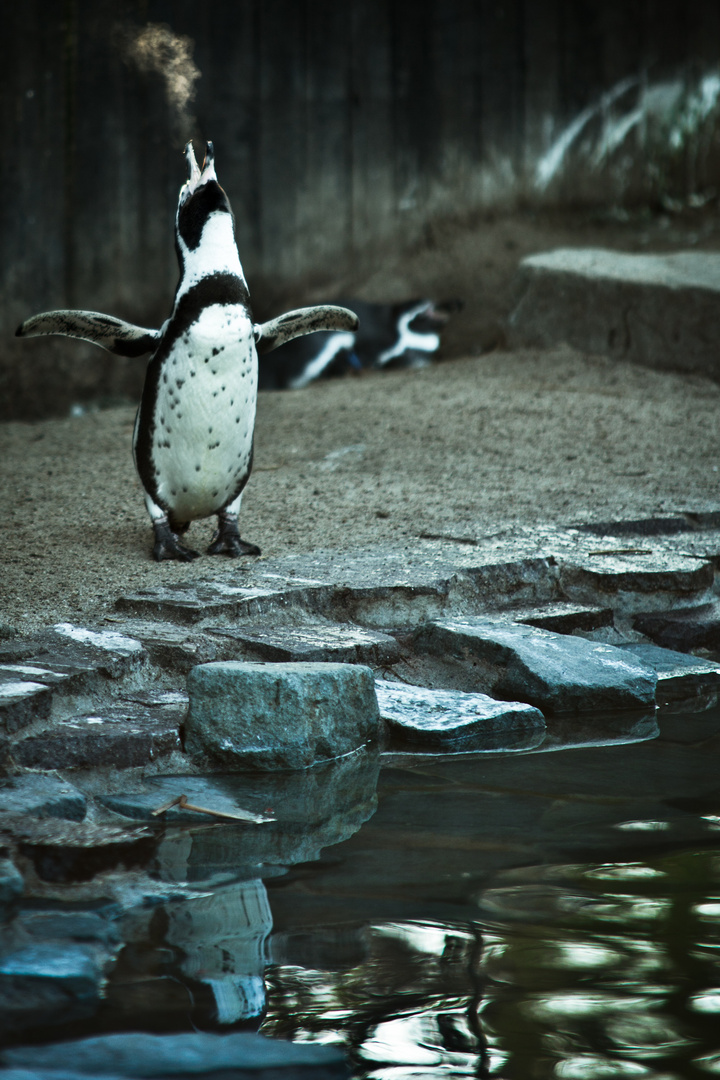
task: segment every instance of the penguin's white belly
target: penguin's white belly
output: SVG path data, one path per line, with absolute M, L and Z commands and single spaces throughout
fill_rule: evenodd
M 174 344 L 163 365 L 157 393 L 152 454 L 160 503 L 171 510 L 176 520 L 183 522 L 212 515 L 235 496 L 250 464 L 257 398 L 257 360 L 252 325 L 243 306 L 213 305 L 203 310 L 197 319 Z

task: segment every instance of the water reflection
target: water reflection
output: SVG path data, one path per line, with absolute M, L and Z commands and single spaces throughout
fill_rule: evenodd
M 237 827 L 169 828 L 145 871 L 163 895 L 122 908 L 97 891 L 94 919 L 24 910 L 14 927 L 17 971 L 0 972 L 0 1009 L 5 986 L 31 993 L 28 940 L 42 931 L 97 951 L 110 976 L 66 1035 L 125 1029 L 227 1031 L 249 1025 L 277 1038 L 340 1044 L 348 1049 L 355 1077 L 376 1080 L 500 1077 L 504 1080 L 599 1080 L 618 1077 L 689 1080 L 720 1073 L 720 837 L 715 826 L 720 814 L 715 758 L 688 716 L 680 733 L 675 716 L 669 733 L 653 740 L 544 752 L 384 765 L 378 782 L 378 761 L 345 762 L 336 771 L 262 781 L 274 787 L 248 793 L 275 810 L 277 821 L 260 833 Z M 245 805 L 249 779 L 222 779 L 223 791 Z M 26 1040 L 47 1038 L 48 1011 L 37 1010 Z
M 642 863 L 548 865 L 540 870 L 548 885 L 538 882 L 538 867 L 528 868 L 528 882 L 519 883 L 523 868 L 508 873 L 514 884 L 485 890 L 476 897 L 479 917 L 466 923 L 390 922 L 365 927 L 366 957 L 344 970 L 331 972 L 279 965 L 268 970 L 268 1009 L 262 1031 L 284 1037 L 340 1042 L 353 1049 L 357 1077 L 397 1080 L 422 1077 L 587 1078 L 641 1077 L 656 1080 L 705 1074 L 720 1068 L 718 960 L 720 944 L 717 906 L 696 894 L 701 881 L 720 883 L 713 852 L 689 851 Z M 707 989 L 692 991 L 703 979 Z

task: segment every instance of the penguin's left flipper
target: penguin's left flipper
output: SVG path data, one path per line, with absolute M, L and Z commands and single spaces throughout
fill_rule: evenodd
M 318 331 L 357 331 L 359 324 L 358 316 L 349 309 L 333 305 L 318 305 L 290 311 L 276 318 L 254 326 L 256 347 L 259 354 L 269 352 L 295 338 Z
M 154 350 L 161 336 L 161 331 L 139 327 L 108 315 L 94 312 L 69 310 L 57 310 L 36 315 L 23 322 L 16 331 L 16 336 L 25 337 L 48 335 L 58 335 L 81 339 L 97 345 L 114 354 L 127 357 L 137 357 Z

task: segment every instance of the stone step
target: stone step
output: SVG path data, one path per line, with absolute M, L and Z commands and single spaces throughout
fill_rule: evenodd
M 614 624 L 613 612 L 611 607 L 597 607 L 565 602 L 557 602 L 552 604 L 528 608 L 512 608 L 508 613 L 513 622 L 520 623 L 555 632 L 569 634 L 576 632 L 589 632 L 612 628 Z
M 620 647 L 654 670 L 658 677 L 657 693 L 658 703 L 683 700 L 689 700 L 698 695 L 720 692 L 720 665 L 694 656 L 660 647 L 655 645 L 638 643 L 624 645 Z
M 233 644 L 236 654 L 249 658 L 278 662 L 293 661 L 355 663 L 383 666 L 391 665 L 400 658 L 400 648 L 397 641 L 390 635 L 368 630 L 349 624 L 308 624 L 301 625 L 265 625 L 261 627 L 234 628 L 208 627 L 208 632 L 224 640 L 220 646 L 231 652 Z
M 209 619 L 226 617 L 235 619 L 266 615 L 293 607 L 312 609 L 323 604 L 332 591 L 326 582 L 302 579 L 284 579 L 279 575 L 261 576 L 260 583 L 243 586 L 210 581 L 140 590 L 117 599 L 115 609 L 144 618 L 155 618 L 181 624 L 194 624 Z
M 171 622 L 166 620 L 130 618 L 114 615 L 109 620 L 142 644 L 151 662 L 159 668 L 185 675 L 197 664 L 233 658 L 231 649 L 224 649 L 221 641 L 208 635 L 194 623 Z
M 457 691 L 435 690 L 377 679 L 375 685 L 381 719 L 388 727 L 388 747 L 405 747 L 427 750 L 462 752 L 507 749 L 528 749 L 538 746 L 544 737 L 546 727 L 542 712 L 526 703 L 499 701 L 481 693 L 470 694 Z
M 419 630 L 414 640 L 417 648 L 434 656 L 441 666 L 446 659 L 461 661 L 473 690 L 507 700 L 528 702 L 547 714 L 654 707 L 657 677 L 655 671 L 620 649 L 568 635 L 561 635 L 527 626 L 480 618 L 435 621 Z
M 16 765 L 36 769 L 65 769 L 99 767 L 130 768 L 151 763 L 181 748 L 179 731 L 185 712 L 184 708 L 175 708 L 170 715 L 158 715 L 158 711 L 138 704 L 101 704 L 94 712 L 56 721 L 48 728 L 17 739 L 11 745 L 10 754 Z
M 682 252 L 667 254 L 631 254 L 600 249 L 561 249 L 529 256 L 521 262 L 518 286 L 521 297 L 510 318 L 509 337 L 511 344 L 548 347 L 563 342 L 585 352 L 601 354 L 658 369 L 699 372 L 717 378 L 720 373 L 720 332 L 715 314 L 720 300 L 720 253 Z
M 68 624 L 59 624 L 24 641 L 21 652 L 14 641 L 0 649 L 0 731 L 12 734 L 34 722 L 49 719 L 57 703 L 100 693 L 106 688 L 108 680 L 116 681 L 141 670 L 148 658 L 140 642 L 114 630 L 93 630 Z
M 637 615 L 633 621 L 633 627 L 657 644 L 664 648 L 685 652 L 697 649 L 720 650 L 720 602 L 715 601 L 701 606 L 682 609 L 644 612 Z
M 714 568 L 712 562 L 704 559 L 648 549 L 618 548 L 602 546 L 583 556 L 578 554 L 571 560 L 560 560 L 560 581 L 564 592 L 570 600 L 583 604 L 611 606 L 614 611 L 621 614 L 657 608 L 667 608 L 673 604 L 686 605 L 706 598 L 714 583 Z
M 0 830 L 4 827 L 10 818 L 58 818 L 78 822 L 83 821 L 87 811 L 87 800 L 84 794 L 68 782 L 53 775 L 29 773 L 0 780 Z

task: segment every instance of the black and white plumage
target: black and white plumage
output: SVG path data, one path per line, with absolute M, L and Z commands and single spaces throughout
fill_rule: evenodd
M 260 360 L 259 389 L 299 389 L 317 379 L 338 376 L 354 370 L 426 366 L 439 348 L 441 331 L 453 313 L 462 307 L 462 301 L 451 300 L 438 303 L 427 299 L 416 299 L 394 304 L 386 304 L 344 299 L 336 302 L 359 316 L 359 329 L 355 332 L 347 330 L 317 334 L 310 338 L 299 338 L 282 346 L 271 357 Z
M 247 286 L 234 237 L 234 221 L 228 198 L 216 179 L 213 146 L 208 142 L 203 167 L 198 167 L 191 142 L 185 152 L 190 176 L 180 192 L 176 217 L 176 246 L 181 272 L 171 316 L 160 330 L 145 329 L 95 312 L 55 311 L 35 316 L 18 327 L 18 336 L 57 334 L 88 340 L 120 356 L 138 356 L 152 351 L 135 426 L 132 449 L 155 534 L 154 558 L 190 560 L 198 555 L 179 539 L 192 520 L 217 515 L 218 527 L 208 552 L 233 556 L 260 553 L 259 548 L 239 538 L 238 520 L 243 490 L 251 473 L 258 376 L 258 352 L 267 352 L 300 335 L 318 331 L 351 333 L 358 327 L 355 313 L 330 304 L 292 311 L 259 325 L 253 323 Z

